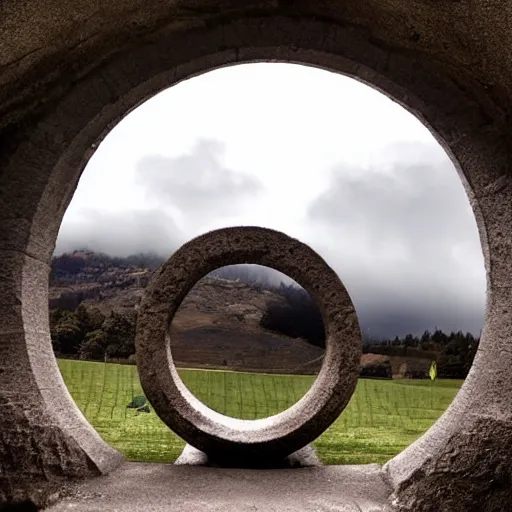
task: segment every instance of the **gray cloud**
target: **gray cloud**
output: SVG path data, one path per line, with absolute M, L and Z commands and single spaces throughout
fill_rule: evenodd
M 323 255 L 339 274 L 353 298 L 361 324 L 376 336 L 393 336 L 422 331 L 437 326 L 445 330 L 467 330 L 477 333 L 482 325 L 485 296 L 485 276 L 475 220 L 462 186 L 451 162 L 438 145 L 415 142 L 391 145 L 377 157 L 378 167 L 362 168 L 341 164 L 333 168 L 330 185 L 309 207 L 302 239 Z M 137 167 L 137 180 L 155 204 L 156 209 L 110 213 L 93 210 L 81 211 L 81 219 L 65 221 L 60 230 L 56 253 L 85 248 L 121 256 L 143 251 L 154 251 L 165 257 L 185 242 L 202 222 L 213 217 L 236 216 L 244 207 L 253 208 L 249 200 L 264 189 L 262 184 L 251 176 L 226 168 L 221 162 L 223 145 L 213 140 L 200 140 L 190 153 L 174 158 L 155 156 L 144 158 Z M 166 210 L 171 204 L 186 215 L 185 233 L 179 230 Z
M 314 226 L 323 228 L 333 245 L 320 244 L 353 297 L 361 322 L 376 334 L 391 336 L 420 331 L 437 326 L 446 330 L 463 329 L 478 332 L 482 324 L 485 295 L 485 278 L 482 254 L 474 217 L 460 180 L 452 164 L 440 147 L 419 143 L 390 146 L 382 161 L 388 172 L 376 168 L 357 173 L 357 169 L 339 166 L 333 170 L 330 187 L 310 205 L 307 218 Z
M 174 205 L 186 214 L 188 219 L 210 218 L 212 214 L 217 218 L 238 213 L 252 197 L 253 198 L 263 190 L 263 185 L 253 176 L 232 170 L 222 165 L 222 155 L 225 147 L 221 142 L 209 139 L 199 139 L 190 153 L 173 158 L 158 156 L 149 156 L 140 161 L 137 167 L 137 179 L 139 184 L 144 187 L 149 198 L 155 200 L 162 206 Z
M 184 242 L 185 238 L 168 215 L 161 211 L 155 210 L 134 210 L 115 213 L 92 210 L 81 210 L 82 217 L 80 221 L 63 222 L 60 230 L 56 247 L 56 254 L 83 248 L 95 251 L 105 252 L 113 256 L 125 256 L 136 253 L 152 251 L 163 256 L 168 256 Z

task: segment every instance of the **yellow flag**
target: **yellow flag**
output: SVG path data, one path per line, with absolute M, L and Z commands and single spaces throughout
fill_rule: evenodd
M 437 376 L 437 368 L 436 361 L 433 361 L 430 367 L 429 373 L 431 380 L 435 380 Z

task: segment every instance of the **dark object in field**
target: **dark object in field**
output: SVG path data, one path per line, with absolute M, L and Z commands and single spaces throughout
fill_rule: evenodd
M 144 413 L 150 413 L 150 409 L 148 404 L 145 405 L 141 407 L 137 408 L 136 412 L 139 413 L 143 412 Z
M 127 406 L 127 408 L 139 409 L 140 408 L 144 406 L 147 406 L 148 402 L 145 396 L 141 395 L 134 398 L 133 399 Z

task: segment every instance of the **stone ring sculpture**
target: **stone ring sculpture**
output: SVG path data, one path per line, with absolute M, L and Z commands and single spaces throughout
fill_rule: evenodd
M 286 457 L 304 447 L 318 437 L 337 419 L 348 403 L 356 387 L 361 353 L 361 334 L 354 306 L 347 291 L 336 274 L 319 255 L 306 245 L 277 231 L 256 227 L 232 227 L 209 232 L 190 241 L 177 250 L 159 270 L 146 290 L 138 315 L 136 339 L 137 364 L 143 389 L 155 412 L 168 427 L 189 444 L 207 454 L 211 460 L 223 465 L 252 466 L 257 467 L 269 461 Z M 178 374 L 172 356 L 169 331 L 172 320 L 181 303 L 197 281 L 212 271 L 223 266 L 243 263 L 258 264 L 273 268 L 291 277 L 308 291 L 318 306 L 323 319 L 326 335 L 325 357 L 318 376 L 309 391 L 295 404 L 279 414 L 259 420 L 242 420 L 223 415 L 209 408 L 195 397 L 184 384 Z

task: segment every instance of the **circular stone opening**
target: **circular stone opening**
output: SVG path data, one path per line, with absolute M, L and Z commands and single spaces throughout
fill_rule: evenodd
M 320 369 L 325 353 L 325 333 L 323 321 L 318 307 L 307 291 L 287 276 L 270 268 L 259 265 L 229 265 L 216 270 L 199 280 L 188 293 L 175 314 L 170 331 L 171 352 L 180 377 L 189 390 L 210 409 L 230 417 L 253 420 L 268 417 L 284 411 L 300 400 L 311 387 Z
M 109 333 L 82 360 L 78 349 L 95 330 L 96 322 L 75 309 L 79 298 L 88 309 L 101 309 L 107 320 L 112 310 L 136 310 L 147 280 L 156 267 L 150 258 L 139 259 L 139 252 L 155 251 L 165 259 L 179 244 L 201 232 L 232 224 L 263 225 L 290 233 L 314 247 L 342 277 L 356 305 L 364 340 L 363 367 L 356 390 L 345 412 L 314 444 L 320 459 L 327 464 L 386 462 L 425 433 L 445 411 L 461 387 L 477 346 L 484 302 L 485 276 L 475 220 L 454 166 L 439 144 L 418 120 L 384 95 L 347 77 L 299 65 L 279 64 L 251 64 L 220 69 L 180 83 L 134 109 L 99 145 L 82 177 L 60 231 L 54 270 L 73 261 L 80 263 L 50 284 L 50 309 L 67 308 L 73 314 L 52 315 L 52 339 L 64 381 L 81 412 L 105 440 L 131 460 L 173 462 L 183 450 L 183 441 L 170 431 L 149 406 L 149 415 L 126 406 L 143 394 L 134 362 L 134 322 L 111 331 L 106 320 L 98 330 Z M 111 267 L 123 278 L 135 273 L 135 284 L 125 289 L 122 279 L 110 290 Z M 438 378 L 432 383 L 427 372 L 433 359 L 438 360 Z M 461 343 L 459 329 L 473 333 L 475 339 Z M 67 190 L 74 179 L 67 174 L 61 188 Z M 83 248 L 109 256 L 97 258 Z M 118 105 L 118 119 L 126 112 Z M 104 292 L 118 292 L 104 300 Z
M 302 448 L 315 439 L 336 420 L 349 401 L 357 382 L 361 352 L 360 331 L 352 301 L 336 274 L 316 253 L 300 242 L 276 231 L 253 227 L 223 229 L 207 233 L 182 246 L 163 266 L 147 290 L 139 312 L 136 343 L 138 365 L 142 387 L 160 418 L 178 435 L 216 461 L 237 461 L 246 465 L 256 465 L 285 457 Z M 207 407 L 190 393 L 178 375 L 171 350 L 169 330 L 173 318 L 185 296 L 200 278 L 224 264 L 236 264 L 257 263 L 272 267 L 292 277 L 309 292 L 317 303 L 324 322 L 326 335 L 324 360 L 319 374 L 312 387 L 301 400 L 285 411 L 265 419 L 250 421 L 231 418 L 220 414 Z
M 77 157 L 75 149 L 85 142 L 84 147 L 94 142 L 103 121 L 110 122 L 120 115 L 119 105 L 126 101 L 129 108 L 150 89 L 141 85 L 165 71 L 170 72 L 151 88 L 155 90 L 169 78 L 179 80 L 212 66 L 248 59 L 292 59 L 351 73 L 370 81 L 424 116 L 439 132 L 459 160 L 466 178 L 473 187 L 489 272 L 490 295 L 483 349 L 466 385 L 456 404 L 436 428 L 436 433 L 409 451 L 397 466 L 403 473 L 415 468 L 409 464 L 420 450 L 426 459 L 434 445 L 441 460 L 457 451 L 443 451 L 444 436 L 451 438 L 448 423 L 454 430 L 470 405 L 474 414 L 461 438 L 461 445 L 475 439 L 469 433 L 502 406 L 500 395 L 487 393 L 507 372 L 507 358 L 502 358 L 506 337 L 508 290 L 506 257 L 508 248 L 502 237 L 507 220 L 508 188 L 501 186 L 507 177 L 508 151 L 508 133 L 488 102 L 478 79 L 466 88 L 454 86 L 453 73 L 464 66 L 462 61 L 448 67 L 414 57 L 414 52 L 384 51 L 394 45 L 376 46 L 357 31 L 347 30 L 347 23 L 325 26 L 318 22 L 310 22 L 268 17 L 264 21 L 252 18 L 226 26 L 216 24 L 204 31 L 193 30 L 189 37 L 201 44 L 192 44 L 185 32 L 183 51 L 169 51 L 169 31 L 163 31 L 160 40 L 156 34 L 149 45 L 150 52 L 160 51 L 161 58 L 146 59 L 144 66 L 132 66 L 145 50 L 115 54 L 117 70 L 122 69 L 123 80 L 102 81 L 108 62 L 75 81 L 73 87 L 65 92 L 66 98 L 46 115 L 27 142 L 23 141 L 17 154 L 3 160 L 7 172 L 2 173 L 5 183 L 26 187 L 25 202 L 16 194 L 7 199 L 6 208 L 10 211 L 4 223 L 8 250 L 15 247 L 23 261 L 15 265 L 16 279 L 12 281 L 18 283 L 18 270 L 22 270 L 22 290 L 29 290 L 27 294 L 13 293 L 13 304 L 19 305 L 19 297 L 23 297 L 23 317 L 15 331 L 27 335 L 26 343 L 16 341 L 8 350 L 18 345 L 31 350 L 33 342 L 28 335 L 37 323 L 32 312 L 45 310 L 32 296 L 32 289 L 42 290 L 37 299 L 45 295 L 44 286 L 33 287 L 33 277 L 43 275 L 33 268 L 32 251 L 43 256 L 53 240 L 51 223 L 59 220 L 61 207 L 66 203 L 66 193 L 59 194 L 60 185 L 70 191 L 77 174 L 69 164 Z M 31 370 L 38 379 L 37 385 L 45 399 L 58 388 L 39 387 L 49 377 L 47 357 L 38 361 L 33 357 Z M 426 464 L 421 470 L 414 471 L 412 475 L 435 474 Z M 494 113 L 498 119 L 488 130 L 482 130 Z M 242 43 L 239 36 L 244 26 L 251 27 Z M 59 149 L 71 147 L 66 155 L 59 155 Z M 22 140 L 14 131 L 11 142 Z M 219 39 L 228 43 L 219 51 Z M 24 173 L 14 173 L 20 163 Z M 83 102 L 84 97 L 94 97 L 95 101 Z M 66 165 L 71 171 L 60 174 Z M 24 165 L 30 162 L 38 162 L 38 166 Z M 292 41 L 304 42 L 298 48 Z M 461 139 L 460 126 L 466 127 Z M 52 201 L 39 201 L 45 196 Z M 7 282 L 12 287 L 9 272 Z M 140 85 L 141 93 L 134 90 Z M 11 222 L 17 218 L 24 222 Z M 266 30 L 260 31 L 263 22 Z

